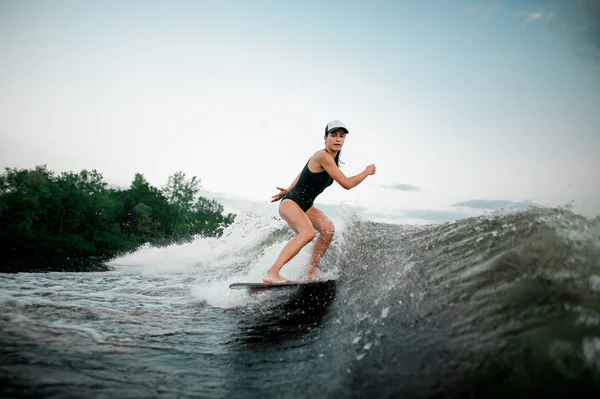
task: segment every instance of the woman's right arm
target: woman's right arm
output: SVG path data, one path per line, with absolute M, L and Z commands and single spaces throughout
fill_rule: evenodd
M 299 179 L 300 175 L 300 172 L 296 177 L 292 183 L 286 191 L 290 191 L 297 183 Z
M 279 200 L 296 185 L 299 179 L 300 175 L 300 173 L 299 173 L 292 183 L 288 189 L 285 189 L 280 187 L 276 187 L 279 191 L 279 193 L 271 197 L 271 202 L 274 202 Z

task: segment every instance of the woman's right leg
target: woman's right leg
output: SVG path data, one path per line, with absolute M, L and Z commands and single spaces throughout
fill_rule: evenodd
M 279 214 L 288 224 L 293 231 L 298 234 L 287 243 L 271 268 L 267 272 L 263 280 L 264 283 L 282 282 L 289 281 L 279 274 L 281 268 L 295 256 L 307 244 L 315 238 L 316 234 L 313 225 L 304 211 L 293 201 L 289 199 L 285 199 L 281 201 L 279 208 Z

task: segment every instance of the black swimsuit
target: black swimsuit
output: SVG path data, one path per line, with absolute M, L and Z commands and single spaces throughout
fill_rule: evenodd
M 289 199 L 297 203 L 304 212 L 305 212 L 312 206 L 315 199 L 326 188 L 332 184 L 333 180 L 326 171 L 314 173 L 309 170 L 308 161 L 302 170 L 297 183 L 291 190 L 282 197 L 282 200 Z

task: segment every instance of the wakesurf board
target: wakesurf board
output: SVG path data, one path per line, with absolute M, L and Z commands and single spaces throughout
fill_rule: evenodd
M 306 281 L 293 281 L 278 283 L 247 282 L 232 283 L 229 286 L 230 289 L 250 289 L 254 290 L 261 289 L 266 289 L 264 290 L 273 289 L 295 287 L 311 286 L 315 286 L 334 283 L 336 280 L 310 280 Z

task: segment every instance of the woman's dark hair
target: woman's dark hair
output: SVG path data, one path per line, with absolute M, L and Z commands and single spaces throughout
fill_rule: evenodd
M 341 163 L 343 164 L 344 163 L 340 161 L 341 150 L 339 150 L 336 155 L 334 159 L 334 160 L 336 164 L 336 166 L 340 167 L 339 166 L 340 162 Z

